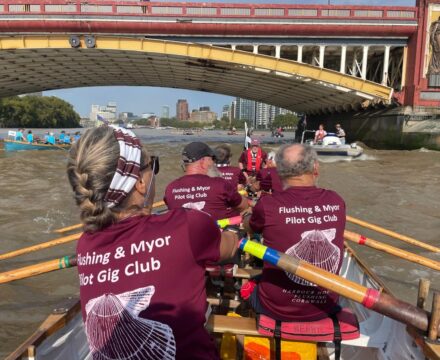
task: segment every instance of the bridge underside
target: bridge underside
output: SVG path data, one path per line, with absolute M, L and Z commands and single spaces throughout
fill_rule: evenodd
M 393 89 L 378 84 L 333 71 L 293 61 L 205 45 L 171 42 L 158 40 L 114 37 L 99 37 L 87 39 L 80 37 L 77 49 L 71 46 L 69 36 L 20 36 L 16 37 L 0 38 L 0 97 L 56 89 L 80 87 L 122 85 L 167 87 L 203 91 L 247 98 L 299 112 L 314 113 L 348 110 L 365 103 L 389 103 Z

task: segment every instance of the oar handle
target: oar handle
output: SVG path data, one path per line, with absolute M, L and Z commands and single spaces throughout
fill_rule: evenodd
M 45 273 L 66 268 L 73 267 L 77 265 L 77 259 L 75 255 L 66 256 L 56 259 L 16 269 L 1 273 L 0 274 L 0 284 L 9 282 Z
M 223 228 L 229 225 L 240 225 L 242 221 L 242 217 L 240 216 L 236 216 L 234 217 L 217 220 L 217 225 L 222 228 Z
M 308 263 L 255 242 L 243 238 L 238 247 L 254 256 L 270 263 L 292 274 L 314 283 L 320 286 L 361 304 L 365 307 L 404 323 L 415 327 L 423 331 L 427 331 L 429 314 L 425 311 L 405 302 L 372 288 L 368 288 L 312 265 Z

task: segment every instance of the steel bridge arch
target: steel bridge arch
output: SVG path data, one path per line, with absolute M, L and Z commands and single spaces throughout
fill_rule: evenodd
M 246 98 L 278 106 L 295 111 L 308 113 L 331 112 L 344 109 L 364 103 L 391 102 L 392 88 L 334 71 L 294 61 L 207 45 L 128 37 L 48 35 L 34 36 L 20 36 L 0 37 L 0 97 L 47 90 L 78 87 L 123 85 L 167 87 L 204 91 Z

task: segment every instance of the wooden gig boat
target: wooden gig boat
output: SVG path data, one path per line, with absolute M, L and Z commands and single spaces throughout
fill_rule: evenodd
M 341 306 L 348 307 L 355 313 L 360 324 L 360 337 L 354 340 L 342 341 L 341 359 L 371 360 L 376 359 L 422 360 L 426 357 L 433 359 L 440 359 L 440 345 L 426 341 L 424 337 L 416 331 L 397 321 L 368 309 L 353 301 L 341 298 Z M 6 360 L 23 359 L 61 359 L 65 360 L 76 359 L 89 359 L 91 355 L 89 351 L 87 340 L 84 330 L 79 300 L 69 299 L 70 303 L 55 310 L 41 325 L 21 346 L 8 356 Z M 390 293 L 382 283 L 357 256 L 353 249 L 347 245 L 340 274 L 344 278 L 385 293 Z M 210 315 L 206 327 L 212 334 L 232 333 L 241 336 L 262 336 L 257 332 L 255 319 L 244 317 L 233 317 L 222 315 Z M 332 359 L 334 355 L 334 345 L 330 343 L 319 343 L 318 359 Z M 255 270 L 238 269 L 235 275 L 238 278 L 249 278 L 255 275 Z M 236 301 L 234 307 L 238 305 Z

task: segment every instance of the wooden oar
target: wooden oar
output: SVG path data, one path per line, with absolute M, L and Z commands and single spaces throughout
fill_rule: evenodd
M 55 246 L 69 242 L 79 239 L 82 233 L 76 233 L 74 234 L 56 239 L 42 243 L 28 247 L 16 250 L 8 253 L 0 254 L 0 260 L 2 260 L 18 256 L 24 254 Z M 219 227 L 223 228 L 229 225 L 235 225 L 240 224 L 242 219 L 240 215 L 235 217 L 227 218 L 218 220 L 217 223 Z
M 72 267 L 77 265 L 77 261 L 76 256 L 72 255 L 73 256 L 65 256 L 61 258 L 52 260 L 16 269 L 1 273 L 0 274 L 0 284 L 9 282 L 49 272 L 56 270 Z
M 18 256 L 24 254 L 32 252 L 51 247 L 69 242 L 79 239 L 82 233 L 76 233 L 71 235 L 63 237 L 42 243 L 24 248 L 13 251 L 8 253 L 0 254 L 0 260 L 2 260 Z
M 351 231 L 345 230 L 344 233 L 344 238 L 360 245 L 364 245 L 375 249 L 383 251 L 389 254 L 394 255 L 403 259 L 413 262 L 417 263 L 435 270 L 440 271 L 440 262 L 435 261 L 425 257 L 394 247 L 364 236 Z
M 78 224 L 74 225 L 58 229 L 57 229 L 52 232 L 58 233 L 62 233 L 77 229 L 82 227 L 82 224 Z M 160 207 L 165 205 L 165 203 L 164 201 L 161 201 L 153 203 L 152 208 Z
M 388 294 L 379 292 L 378 290 L 372 288 L 368 288 L 312 265 L 308 263 L 255 242 L 242 238 L 239 247 L 244 251 L 249 253 L 254 256 L 270 263 L 292 274 L 314 283 L 320 286 L 363 305 L 367 308 L 423 331 L 428 331 L 429 313 L 424 310 L 403 301 L 399 300 Z
M 416 239 L 398 233 L 381 227 L 364 221 L 347 215 L 346 217 L 347 221 L 364 227 L 378 232 L 408 243 L 435 252 L 440 252 L 440 248 L 425 243 Z

